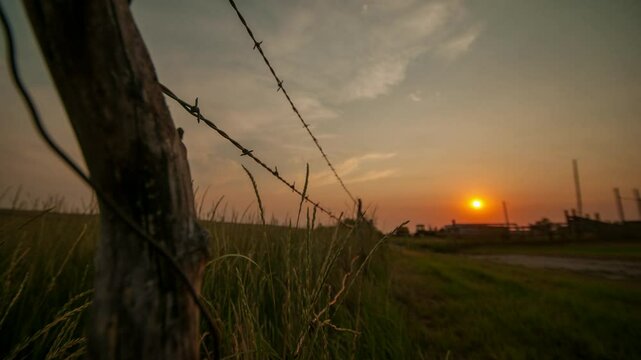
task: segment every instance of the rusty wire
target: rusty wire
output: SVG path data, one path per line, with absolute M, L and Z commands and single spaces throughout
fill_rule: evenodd
M 194 106 L 178 97 L 173 91 L 159 82 L 162 92 L 177 102 L 191 115 L 195 117 L 198 123 L 202 122 L 232 144 L 241 151 L 241 156 L 247 156 L 263 168 L 306 201 L 342 225 L 349 226 L 342 221 L 340 217 L 335 215 L 329 210 L 321 206 L 319 202 L 312 201 L 308 195 L 304 193 L 295 186 L 295 183 L 291 183 L 279 174 L 277 167 L 272 168 L 254 154 L 253 151 L 247 148 L 234 139 L 212 122 L 203 116 L 198 105 L 198 98 L 195 99 Z
M 328 157 L 317 138 L 312 132 L 309 125 L 305 120 L 291 98 L 283 84 L 285 81 L 279 78 L 269 60 L 266 56 L 262 48 L 263 41 L 258 41 L 249 25 L 233 0 L 229 0 L 230 4 L 235 11 L 250 37 L 253 42 L 253 49 L 258 50 L 263 60 L 277 83 L 277 91 L 281 91 L 281 90 L 292 109 L 315 144 L 324 159 L 341 186 L 353 202 L 358 202 L 348 189 Z

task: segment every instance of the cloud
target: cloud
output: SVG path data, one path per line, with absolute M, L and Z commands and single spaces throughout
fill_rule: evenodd
M 392 9 L 381 6 L 370 10 L 373 19 L 363 25 L 362 32 L 363 40 L 368 46 L 363 53 L 354 57 L 354 65 L 357 69 L 355 75 L 348 79 L 342 90 L 346 101 L 351 101 L 359 99 L 372 99 L 387 93 L 396 85 L 404 80 L 410 63 L 433 47 L 432 43 L 437 32 L 444 29 L 450 20 L 460 10 L 456 2 L 430 2 L 414 5 L 405 4 L 401 9 Z
M 368 163 L 390 159 L 396 156 L 396 153 L 371 153 L 349 158 L 340 163 L 336 166 L 336 170 L 340 176 L 348 182 L 362 181 L 371 180 L 375 178 L 380 178 L 382 172 L 378 170 L 372 170 L 362 174 L 354 174 L 366 163 Z M 312 183 L 316 185 L 326 185 L 334 183 L 337 181 L 334 175 L 329 169 L 318 173 L 311 176 Z M 352 178 L 348 176 L 352 174 Z
M 353 183 L 370 181 L 377 180 L 385 178 L 392 176 L 397 173 L 397 169 L 385 169 L 387 170 L 369 171 L 362 175 L 357 177 L 351 178 L 346 181 L 348 183 Z
M 316 14 L 308 8 L 304 7 L 294 7 L 288 15 L 286 21 L 280 23 L 281 25 L 276 28 L 272 35 L 278 41 L 270 42 L 268 49 L 272 52 L 280 55 L 289 54 L 296 51 L 312 40 L 313 36 L 314 19 Z
M 336 118 L 340 115 L 336 111 L 328 107 L 322 103 L 319 99 L 309 96 L 302 96 L 297 98 L 296 102 L 300 111 L 303 115 L 305 119 L 314 120 L 331 119 Z
M 421 95 L 420 97 L 421 92 L 419 91 L 415 91 L 417 92 L 410 93 L 408 96 L 410 99 L 411 100 L 415 102 L 421 102 L 422 100 Z
M 428 1 L 406 0 L 385 1 L 375 0 L 347 2 L 336 0 L 314 0 L 301 5 L 292 6 L 273 15 L 283 20 L 266 37 L 265 49 L 268 55 L 277 65 L 277 71 L 290 87 L 302 89 L 307 93 L 314 94 L 325 106 L 333 107 L 358 100 L 371 99 L 387 94 L 396 86 L 405 80 L 409 66 L 420 57 L 431 51 L 440 51 L 454 56 L 463 53 L 479 34 L 481 28 L 475 28 L 475 33 L 465 32 L 457 38 L 449 39 L 450 34 L 457 34 L 470 27 L 463 2 L 455 0 L 438 0 Z
M 454 37 L 442 45 L 438 48 L 437 53 L 441 56 L 448 59 L 454 59 L 463 54 L 469 50 L 471 46 L 479 36 L 482 30 L 480 26 L 476 26 Z
M 396 59 L 382 60 L 361 69 L 356 77 L 345 86 L 343 91 L 347 100 L 374 98 L 380 95 L 387 93 L 390 87 L 400 82 L 405 78 L 405 74 L 408 63 L 408 59 L 397 58 Z
M 384 160 L 389 159 L 397 155 L 395 154 L 396 153 L 372 153 L 350 158 L 344 161 L 337 167 L 337 171 L 340 171 L 341 174 L 346 175 L 351 173 L 359 167 L 363 162 L 377 160 Z

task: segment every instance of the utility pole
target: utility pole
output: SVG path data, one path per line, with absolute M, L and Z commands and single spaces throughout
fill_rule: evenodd
M 625 222 L 625 217 L 624 212 L 621 195 L 620 194 L 619 188 L 614 188 L 615 202 L 616 202 L 619 218 L 622 223 Z
M 636 202 L 639 215 L 639 220 L 641 220 L 641 198 L 640 193 L 638 189 L 633 189 L 633 190 L 635 201 Z
M 503 210 L 504 214 L 505 223 L 509 230 L 510 224 L 508 212 L 507 205 L 505 201 L 502 201 Z
M 578 166 L 578 161 L 575 159 L 573 159 L 573 169 L 575 186 L 577 205 L 577 212 L 578 216 L 582 216 L 583 215 L 582 210 L 583 210 L 582 203 L 582 197 L 580 185 Z

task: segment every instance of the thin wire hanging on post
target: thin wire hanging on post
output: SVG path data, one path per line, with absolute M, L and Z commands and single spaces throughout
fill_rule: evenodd
M 337 172 L 317 138 L 310 129 L 310 125 L 306 122 L 291 98 L 283 84 L 285 82 L 280 78 L 279 78 L 270 62 L 263 51 L 262 46 L 263 41 L 258 41 L 245 19 L 233 0 L 229 0 L 229 2 L 247 31 L 253 42 L 253 49 L 258 50 L 263 60 L 277 83 L 277 91 L 282 91 L 282 92 L 296 115 L 311 138 L 334 175 L 343 189 L 354 203 L 358 202 L 348 189 L 342 179 Z

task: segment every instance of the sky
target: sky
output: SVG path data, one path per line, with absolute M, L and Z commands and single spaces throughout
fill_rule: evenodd
M 634 0 L 605 1 L 587 0 L 479 0 L 471 1 L 371 0 L 237 0 L 238 5 L 295 102 L 351 192 L 361 199 L 380 227 L 389 230 L 402 221 L 435 226 L 456 222 L 504 222 L 501 201 L 507 202 L 510 220 L 524 225 L 546 217 L 554 221 L 563 220 L 563 210 L 575 207 L 572 159 L 578 159 L 585 212 L 599 212 L 605 220 L 616 220 L 613 186 L 619 187 L 624 197 L 632 198 L 632 188 L 641 188 L 641 26 L 641 2 Z M 303 185 L 306 163 L 310 165 L 309 196 L 336 213 L 353 214 L 351 201 L 332 175 L 315 146 L 288 105 L 227 0 L 203 1 L 133 0 L 132 11 L 153 60 L 160 81 L 186 100 L 198 97 L 201 112 L 287 178 Z M 296 217 L 299 198 L 219 137 L 167 99 L 175 124 L 185 130 L 184 138 L 199 203 L 206 209 L 221 196 L 229 211 L 256 213 L 252 185 L 240 165 L 245 165 L 255 176 L 268 218 L 282 220 Z M 28 205 L 52 195 L 62 195 L 70 208 L 89 200 L 90 192 L 43 145 L 30 123 L 25 108 L 9 80 L 4 46 L 0 66 L 0 192 L 7 192 L 0 205 L 8 206 L 21 186 L 20 201 Z M 19 1 L 2 0 L 16 31 L 20 69 L 50 130 L 69 153 L 82 162 L 81 153 Z M 635 202 L 625 199 L 626 218 L 638 219 Z M 477 197 L 486 201 L 483 210 L 471 211 L 468 202 Z

